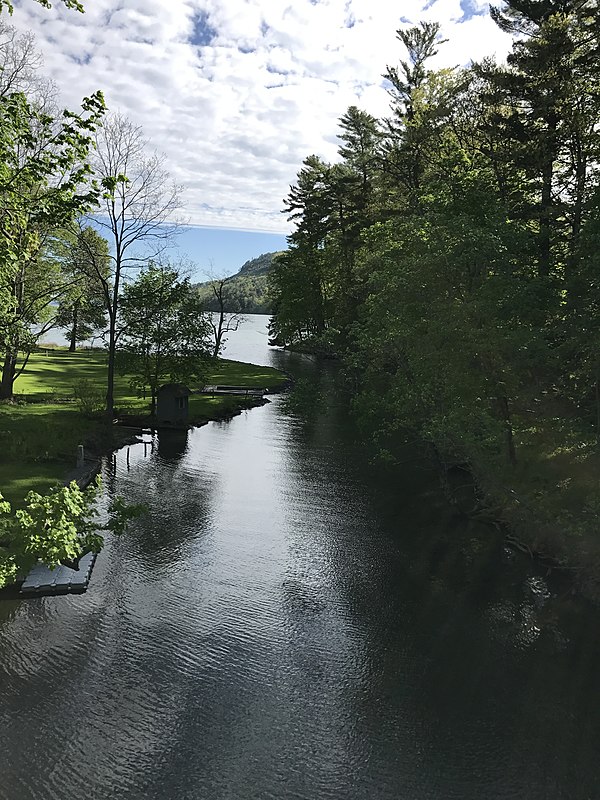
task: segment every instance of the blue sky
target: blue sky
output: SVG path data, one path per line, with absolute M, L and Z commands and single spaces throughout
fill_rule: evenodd
M 206 276 L 206 270 L 218 276 L 234 274 L 246 261 L 265 253 L 286 249 L 287 245 L 285 235 L 230 229 L 194 227 L 187 227 L 178 238 L 178 251 L 180 255 L 188 257 L 197 267 L 193 274 L 194 279 L 201 280 Z
M 389 112 L 389 100 L 381 73 L 407 56 L 395 33 L 422 20 L 439 22 L 446 41 L 431 67 L 452 67 L 495 54 L 502 60 L 508 51 L 510 39 L 491 20 L 486 0 L 252 0 L 84 0 L 85 15 L 70 10 L 57 0 L 50 10 L 30 0 L 14 0 L 15 12 L 5 20 L 20 31 L 32 31 L 44 60 L 43 74 L 55 82 L 62 106 L 77 110 L 82 98 L 101 88 L 109 109 L 124 114 L 147 135 L 149 151 L 157 150 L 174 181 L 185 188 L 183 213 L 192 225 L 216 229 L 257 230 L 283 235 L 291 229 L 280 209 L 304 159 L 312 153 L 332 162 L 338 157 L 338 120 L 352 104 L 382 119 Z M 219 262 L 229 269 L 237 268 L 239 260 L 273 248 L 266 240 L 242 234 L 228 237 L 216 230 L 212 235 L 187 233 L 189 256 L 198 263 Z

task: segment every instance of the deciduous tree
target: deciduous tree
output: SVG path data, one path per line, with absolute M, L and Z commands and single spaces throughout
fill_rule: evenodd
M 119 339 L 119 361 L 122 371 L 132 376 L 131 383 L 141 395 L 149 392 L 151 399 L 151 414 L 155 413 L 157 391 L 165 380 L 176 382 L 197 382 L 205 372 L 211 351 L 211 329 L 207 318 L 202 311 L 200 299 L 187 278 L 181 278 L 175 269 L 150 263 L 139 275 L 136 281 L 125 286 L 121 302 L 121 329 Z
M 148 143 L 139 127 L 120 114 L 113 114 L 108 117 L 96 137 L 97 148 L 94 160 L 95 174 L 104 186 L 105 191 L 100 207 L 94 217 L 96 227 L 104 233 L 110 242 L 112 267 L 109 286 L 104 284 L 108 321 L 108 362 L 106 404 L 107 415 L 112 416 L 114 405 L 114 383 L 120 296 L 124 276 L 128 270 L 138 268 L 149 259 L 157 259 L 172 242 L 179 226 L 178 213 L 181 208 L 181 187 L 174 184 L 163 167 L 163 159 L 156 153 L 148 155 Z
M 56 286 L 37 284 L 32 274 L 41 268 L 44 245 L 51 231 L 68 225 L 75 216 L 93 206 L 98 199 L 99 187 L 93 180 L 87 159 L 93 143 L 93 135 L 105 111 L 102 93 L 97 93 L 83 100 L 81 114 L 65 110 L 60 117 L 50 115 L 32 105 L 23 93 L 17 92 L 0 97 L 0 339 L 4 354 L 0 398 L 11 398 L 16 375 L 19 351 L 30 344 L 31 325 L 37 321 L 35 312 L 56 297 Z
M 57 326 L 66 328 L 70 351 L 74 352 L 78 343 L 85 341 L 91 337 L 94 332 L 104 329 L 106 321 L 105 295 L 104 288 L 109 285 L 110 275 L 110 255 L 107 241 L 89 226 L 64 232 L 59 238 L 54 249 L 59 260 L 65 288 L 61 293 L 54 321 Z

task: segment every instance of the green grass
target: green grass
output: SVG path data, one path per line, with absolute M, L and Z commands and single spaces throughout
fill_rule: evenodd
M 241 362 L 221 360 L 215 368 L 211 370 L 206 380 L 206 384 L 252 387 L 272 389 L 280 385 L 286 378 L 281 372 L 270 367 L 252 365 Z
M 38 401 L 49 398 L 56 400 L 73 399 L 74 387 L 78 382 L 85 380 L 100 391 L 105 391 L 107 358 L 104 352 L 82 351 L 71 353 L 63 349 L 32 354 L 25 372 L 15 381 L 15 395 Z M 115 379 L 115 397 L 117 404 L 137 404 L 138 399 L 130 387 L 126 376 L 117 375 Z
M 15 393 L 33 399 L 39 399 L 51 396 L 55 399 L 73 398 L 73 388 L 80 381 L 84 379 L 101 390 L 105 388 L 105 377 L 107 358 L 104 352 L 88 351 L 79 351 L 74 354 L 62 349 L 32 354 L 26 370 L 15 382 Z M 253 365 L 235 361 L 219 360 L 209 369 L 202 383 L 207 385 L 216 384 L 236 385 L 271 389 L 282 384 L 285 380 L 285 375 L 271 367 Z M 132 403 L 137 404 L 139 399 L 131 389 L 127 376 L 117 375 L 115 381 L 115 398 L 117 403 Z
M 9 465 L 0 462 L 0 484 L 2 488 L 2 493 L 6 500 L 17 506 L 21 503 L 26 494 L 31 490 L 44 494 L 48 493 L 51 489 L 59 485 L 63 482 L 65 471 L 65 465 L 58 462 L 33 465 L 29 462 L 16 462 Z
M 19 503 L 30 489 L 42 492 L 61 482 L 70 468 L 74 466 L 77 445 L 84 442 L 102 443 L 107 432 L 100 419 L 85 418 L 74 399 L 74 386 L 84 379 L 101 393 L 105 389 L 106 357 L 105 353 L 84 351 L 73 353 L 56 349 L 50 351 L 32 354 L 26 370 L 15 382 L 15 404 L 0 404 L 0 492 L 13 503 Z M 201 384 L 225 384 L 274 389 L 286 381 L 285 375 L 274 369 L 231 361 L 219 360 L 206 376 Z M 190 399 L 190 421 L 196 422 L 220 418 L 250 405 L 244 397 L 215 397 L 194 395 Z M 115 405 L 121 409 L 142 414 L 149 410 L 149 401 L 138 397 L 130 387 L 126 376 L 117 376 L 115 383 Z

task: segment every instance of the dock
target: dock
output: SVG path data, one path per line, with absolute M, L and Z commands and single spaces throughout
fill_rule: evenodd
M 227 395 L 246 396 L 261 397 L 269 392 L 267 389 L 255 387 L 224 385 L 210 385 L 205 387 L 198 393 L 216 395 Z
M 61 565 L 53 569 L 40 562 L 34 565 L 20 589 L 20 595 L 31 597 L 50 596 L 85 592 L 88 587 L 92 571 L 97 557 L 95 553 L 87 553 L 80 559 L 79 566 L 77 570 Z

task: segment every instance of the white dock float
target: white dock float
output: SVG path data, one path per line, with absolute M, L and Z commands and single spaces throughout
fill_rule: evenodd
M 20 590 L 20 595 L 35 596 L 41 596 L 58 595 L 72 593 L 82 593 L 86 591 L 90 580 L 91 574 L 96 558 L 96 553 L 87 553 L 80 559 L 78 571 L 61 565 L 53 569 L 39 562 L 30 571 Z
M 198 393 L 203 394 L 222 395 L 248 396 L 253 397 L 261 397 L 268 393 L 267 389 L 256 387 L 235 386 L 221 385 L 209 385 L 203 387 Z

